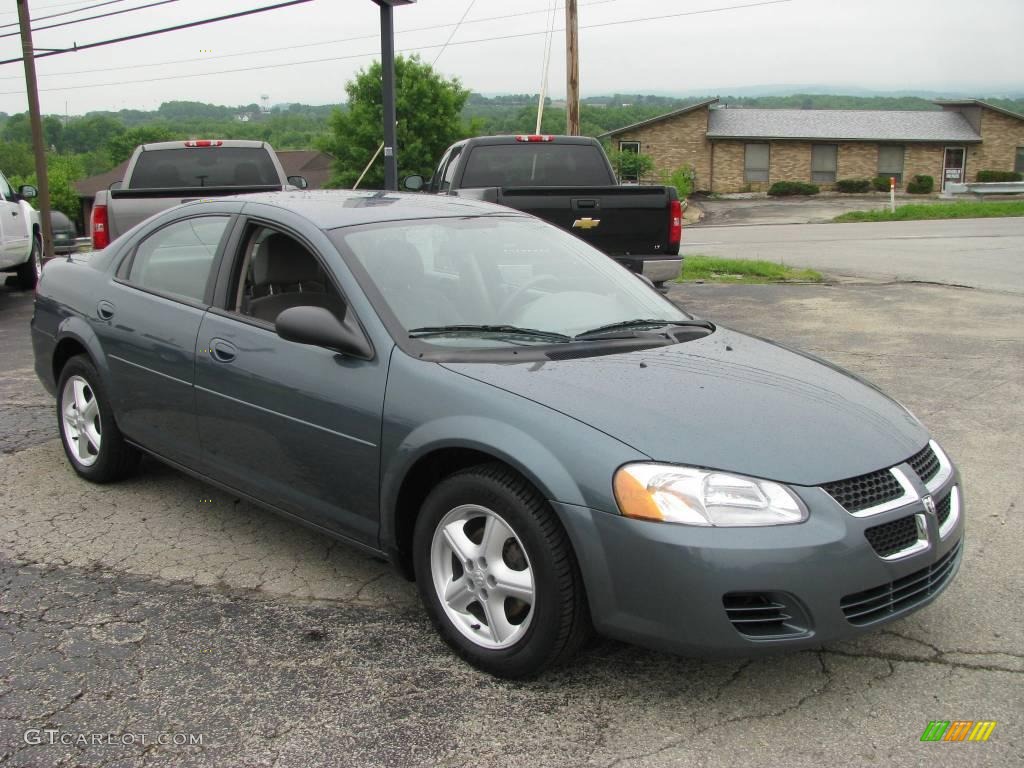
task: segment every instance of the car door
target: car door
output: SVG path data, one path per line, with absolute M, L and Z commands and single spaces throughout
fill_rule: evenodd
M 5 177 L 0 172 L 0 228 L 2 263 L 6 265 L 11 265 L 23 262 L 29 251 L 28 228 L 26 222 L 22 220 L 22 213 L 14 191 Z
M 193 469 L 199 467 L 199 445 L 193 387 L 196 341 L 212 290 L 222 247 L 234 220 L 229 212 L 215 213 L 197 205 L 195 216 L 175 217 L 140 236 L 129 245 L 104 293 L 95 297 L 94 324 L 108 354 L 114 403 L 119 427 L 128 438 L 163 457 Z
M 270 233 L 293 239 L 292 263 L 313 258 L 321 273 L 302 290 L 302 279 L 272 285 L 270 295 L 278 301 L 299 286 L 292 303 L 301 305 L 302 299 L 327 290 L 344 302 L 327 255 L 341 261 L 330 242 L 317 230 L 305 235 L 250 219 L 231 262 L 222 266 L 221 277 L 230 286 L 221 305 L 213 308 L 202 319 L 196 363 L 197 412 L 204 470 L 209 476 L 283 510 L 368 545 L 376 545 L 379 522 L 378 497 L 380 433 L 388 358 L 380 353 L 368 360 L 345 356 L 328 349 L 291 342 L 278 337 L 271 321 L 254 316 L 245 304 L 252 298 L 245 287 Z

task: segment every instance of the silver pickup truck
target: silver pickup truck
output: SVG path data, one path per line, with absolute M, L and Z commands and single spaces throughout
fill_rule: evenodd
M 35 288 L 41 271 L 42 263 L 42 243 L 39 214 L 27 201 L 37 195 L 36 187 L 25 185 L 15 190 L 0 172 L 0 272 L 16 271 L 19 287 L 28 290 Z
M 94 249 L 100 250 L 120 235 L 155 214 L 180 204 L 202 198 L 291 189 L 305 189 L 308 182 L 301 176 L 286 177 L 273 148 L 265 142 L 237 140 L 189 140 L 147 144 L 137 147 L 127 167 L 124 179 L 97 193 L 91 215 L 90 232 Z

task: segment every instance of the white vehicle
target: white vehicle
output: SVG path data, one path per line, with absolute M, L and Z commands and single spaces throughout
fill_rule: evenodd
M 15 191 L 1 172 L 0 174 L 0 272 L 16 272 L 20 287 L 27 290 L 34 289 L 41 273 L 42 265 L 42 240 L 39 213 L 26 201 L 37 196 L 36 187 L 25 185 Z

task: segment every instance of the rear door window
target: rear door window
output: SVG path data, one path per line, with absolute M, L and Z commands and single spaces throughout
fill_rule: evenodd
M 218 247 L 227 229 L 230 216 L 201 216 L 179 221 L 161 229 L 142 242 L 135 252 L 128 275 L 128 281 L 140 288 L 203 302 Z
M 600 149 L 594 145 L 562 144 L 551 142 L 520 143 L 505 145 L 487 145 L 474 147 L 466 162 L 466 168 L 461 181 L 462 188 L 532 186 L 600 186 L 614 183 Z
M 267 150 L 261 148 L 243 147 L 209 147 L 189 148 L 183 147 L 179 149 L 163 149 L 140 153 L 128 185 L 130 189 L 154 189 L 253 186 L 279 186 L 280 182 L 276 169 Z

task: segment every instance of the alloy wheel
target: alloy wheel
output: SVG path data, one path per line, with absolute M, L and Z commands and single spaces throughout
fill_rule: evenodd
M 511 647 L 521 640 L 528 630 L 534 614 L 535 592 L 534 572 L 521 540 L 507 521 L 494 511 L 478 504 L 459 505 L 445 514 L 435 529 L 432 540 L 430 565 L 434 588 L 445 614 L 460 633 L 481 647 L 495 650 Z
M 61 404 L 64 438 L 75 460 L 84 467 L 92 466 L 98 460 L 102 438 L 102 427 L 98 401 L 90 384 L 85 378 L 76 375 L 68 378 L 63 390 Z

